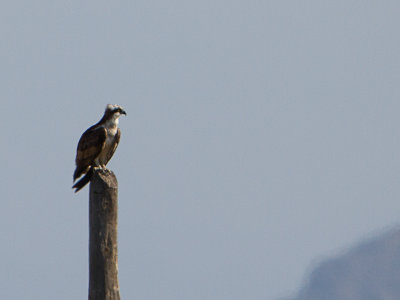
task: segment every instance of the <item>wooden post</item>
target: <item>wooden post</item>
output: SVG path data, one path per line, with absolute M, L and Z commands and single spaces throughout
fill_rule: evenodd
M 95 170 L 90 185 L 89 214 L 89 226 L 90 230 L 89 237 L 89 300 L 120 300 L 118 276 L 117 234 L 118 192 L 118 185 L 116 177 L 112 171 L 98 169 L 100 170 Z

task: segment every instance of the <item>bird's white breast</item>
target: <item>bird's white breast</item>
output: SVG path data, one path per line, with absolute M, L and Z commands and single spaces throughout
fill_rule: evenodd
M 107 138 L 106 143 L 112 143 L 113 140 L 117 132 L 118 128 L 118 117 L 113 117 L 112 119 L 106 122 L 104 127 L 106 128 L 107 132 Z
M 109 139 L 111 143 L 113 141 L 118 129 L 118 127 L 116 126 L 112 128 L 106 128 L 107 132 L 107 139 L 106 143 L 110 142 L 109 141 Z
M 108 164 L 107 163 L 107 156 L 111 149 L 113 149 L 114 145 L 115 135 L 117 134 L 118 128 L 118 119 L 111 119 L 104 124 L 104 128 L 106 129 L 107 133 L 105 144 L 103 149 L 99 155 L 98 159 L 98 163 L 102 165 Z

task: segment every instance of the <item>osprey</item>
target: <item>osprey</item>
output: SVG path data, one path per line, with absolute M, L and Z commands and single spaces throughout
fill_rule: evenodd
M 100 121 L 86 130 L 82 135 L 77 146 L 76 163 L 76 168 L 73 177 L 74 183 L 81 175 L 86 174 L 78 182 L 73 185 L 76 193 L 85 186 L 91 179 L 94 168 L 106 169 L 107 164 L 113 155 L 119 143 L 121 132 L 118 126 L 119 118 L 122 114 L 127 115 L 122 106 L 107 104 L 104 114 Z

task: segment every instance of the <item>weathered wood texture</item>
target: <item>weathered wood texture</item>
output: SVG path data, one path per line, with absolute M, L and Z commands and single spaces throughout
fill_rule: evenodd
M 89 214 L 89 225 L 90 229 L 89 238 L 89 300 L 120 300 L 118 276 L 117 234 L 118 196 L 118 185 L 116 177 L 112 171 L 96 170 L 92 178 L 90 185 Z

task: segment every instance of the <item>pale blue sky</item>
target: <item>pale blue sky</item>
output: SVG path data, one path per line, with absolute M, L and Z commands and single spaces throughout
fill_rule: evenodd
M 400 216 L 400 191 L 398 187 L 400 168 L 399 117 L 400 5 L 397 1 L 203 1 L 67 1 L 7 1 L 0 8 L 0 98 L 2 110 L 2 207 L 0 211 L 1 243 L 0 281 L 3 299 L 86 299 L 88 286 L 88 188 L 75 195 L 71 189 L 76 145 L 82 132 L 100 118 L 107 103 L 119 103 L 129 114 L 121 120 L 122 136 L 120 145 L 109 166 L 119 178 L 119 260 L 121 295 L 125 299 L 150 300 L 209 300 L 278 299 L 296 292 L 311 267 L 321 259 L 345 249 L 369 234 L 396 225 Z

